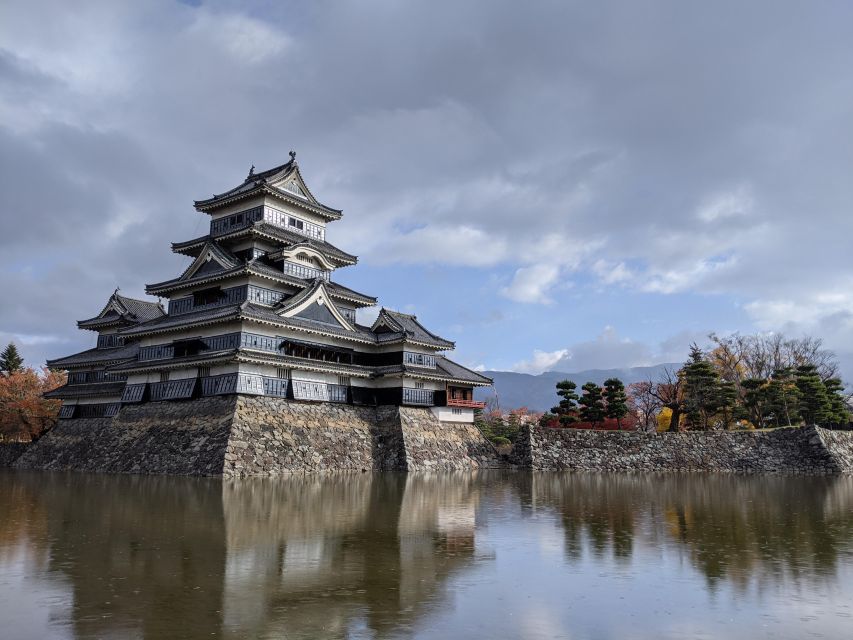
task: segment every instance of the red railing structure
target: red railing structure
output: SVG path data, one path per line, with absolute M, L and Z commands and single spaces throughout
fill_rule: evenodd
M 482 409 L 485 407 L 485 402 L 481 402 L 470 400 L 457 399 L 451 398 L 447 398 L 447 406 L 454 407 Z

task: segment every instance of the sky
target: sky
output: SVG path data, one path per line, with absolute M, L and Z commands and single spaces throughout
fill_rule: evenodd
M 177 276 L 190 259 L 170 253 L 170 243 L 203 235 L 209 220 L 191 204 L 241 183 L 252 164 L 260 170 L 285 162 L 294 149 L 305 180 L 321 202 L 344 210 L 343 220 L 330 224 L 327 239 L 361 260 L 332 278 L 417 317 L 433 331 L 458 343 L 453 358 L 472 367 L 530 373 L 623 367 L 683 361 L 693 340 L 704 345 L 710 332 L 782 332 L 789 336 L 816 335 L 838 354 L 846 378 L 853 381 L 853 37 L 853 4 L 846 2 L 584 2 L 415 1 L 303 2 L 27 2 L 0 3 L 0 342 L 16 341 L 30 365 L 94 346 L 95 334 L 76 330 L 75 320 L 96 316 L 116 286 L 126 295 L 143 297 L 145 285 Z

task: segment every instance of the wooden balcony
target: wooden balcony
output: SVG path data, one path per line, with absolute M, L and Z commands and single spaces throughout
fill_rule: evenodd
M 483 409 L 485 406 L 485 402 L 480 402 L 468 399 L 458 399 L 448 397 L 446 406 L 453 407 L 462 408 Z
M 456 387 L 448 385 L 447 389 L 446 406 L 450 407 L 461 408 L 482 409 L 486 406 L 484 402 L 473 401 L 473 389 L 470 388 Z

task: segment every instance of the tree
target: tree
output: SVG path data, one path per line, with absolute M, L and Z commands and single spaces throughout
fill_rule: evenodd
M 602 389 L 596 384 L 592 382 L 587 382 L 582 386 L 583 394 L 579 399 L 580 411 L 580 416 L 582 421 L 591 423 L 594 429 L 596 425 L 602 422 L 605 416 L 605 408 L 603 402 Z
M 543 415 L 540 424 L 545 426 L 556 417 L 559 422 L 560 426 L 567 427 L 577 422 L 577 414 L 578 410 L 577 403 L 579 397 L 576 392 L 577 384 L 569 380 L 564 380 L 556 384 L 557 394 L 560 398 L 559 404 L 551 409 L 550 414 Z
M 39 373 L 30 368 L 23 368 L 0 376 L 0 437 L 18 441 L 29 441 L 36 440 L 56 423 L 61 402 L 57 400 L 48 400 L 43 397 L 44 393 L 64 384 L 65 374 L 45 368 Z
M 622 419 L 628 414 L 628 400 L 623 382 L 617 378 L 610 378 L 604 381 L 604 395 L 606 403 L 605 414 L 606 417 L 616 419 L 619 431 L 622 431 Z
M 627 389 L 629 400 L 636 412 L 641 430 L 648 432 L 654 432 L 657 428 L 657 417 L 662 407 L 661 403 L 654 393 L 654 384 L 649 380 L 630 384 Z
M 717 406 L 718 415 L 724 429 L 728 430 L 732 428 L 737 410 L 737 390 L 736 386 L 733 382 L 723 381 L 718 382 L 718 408 Z
M 20 355 L 14 342 L 10 342 L 0 355 L 0 373 L 10 374 L 21 370 L 23 366 L 23 359 Z
M 680 425 L 680 419 L 684 408 L 683 389 L 683 380 L 679 372 L 666 368 L 661 375 L 661 380 L 655 384 L 650 382 L 650 391 L 660 402 L 663 408 L 669 409 L 670 420 L 668 432 L 678 432 Z
M 801 394 L 797 386 L 793 370 L 789 368 L 784 368 L 775 371 L 766 388 L 766 400 L 775 427 L 790 426 L 800 423 L 799 407 Z
M 827 423 L 833 426 L 839 426 L 847 424 L 850 420 L 850 415 L 847 404 L 847 399 L 843 392 L 844 387 L 842 381 L 838 378 L 830 378 L 824 382 L 828 399 L 829 409 L 829 417 Z
M 684 381 L 684 404 L 689 426 L 706 431 L 709 427 L 710 419 L 720 408 L 719 377 L 713 366 L 705 357 L 703 351 L 694 343 L 691 347 L 690 357 L 682 370 Z
M 767 385 L 765 379 L 755 378 L 748 378 L 742 381 L 743 397 L 743 406 L 749 421 L 757 428 L 763 428 L 767 419 L 768 411 Z
M 819 374 L 816 365 L 799 365 L 795 371 L 796 385 L 800 393 L 800 402 L 799 407 L 801 415 L 806 424 L 825 424 L 831 419 L 832 410 L 826 387 Z

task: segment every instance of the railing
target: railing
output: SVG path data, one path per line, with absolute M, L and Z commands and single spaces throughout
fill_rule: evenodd
M 477 409 L 481 409 L 485 408 L 485 402 L 481 402 L 472 400 L 465 400 L 461 399 L 447 398 L 447 406 L 452 407 L 470 408 Z
M 331 273 L 329 271 L 285 261 L 284 260 L 282 267 L 283 273 L 287 275 L 291 275 L 298 278 L 312 280 L 310 279 L 321 278 L 328 281 Z
M 407 388 L 404 387 L 402 391 L 402 403 L 409 405 L 434 406 L 434 390 Z

